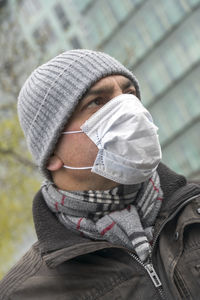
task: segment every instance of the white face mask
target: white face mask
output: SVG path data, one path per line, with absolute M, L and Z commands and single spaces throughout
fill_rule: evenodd
M 93 172 L 121 184 L 135 184 L 143 182 L 149 178 L 156 169 L 161 159 L 161 150 L 157 133 L 158 128 L 154 124 L 150 113 L 147 111 L 138 98 L 130 94 L 123 94 L 116 97 L 111 100 L 89 118 L 81 127 L 81 131 L 75 131 L 63 132 L 63 134 L 84 133 L 95 143 L 99 150 L 93 166 L 79 168 L 71 167 L 64 165 L 65 168 L 75 169 L 79 170 L 84 169 L 89 169 Z

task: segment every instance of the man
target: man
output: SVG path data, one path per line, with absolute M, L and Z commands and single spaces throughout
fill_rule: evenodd
M 61 54 L 35 70 L 25 83 L 19 95 L 18 108 L 20 122 L 30 150 L 40 170 L 46 179 L 41 189 L 35 197 L 33 204 L 33 214 L 38 240 L 27 253 L 10 271 L 1 282 L 0 287 L 1 292 L 0 299 L 20 300 L 29 299 L 188 299 L 197 299 L 200 291 L 199 273 L 200 269 L 200 187 L 194 183 L 187 184 L 186 179 L 172 171 L 160 162 L 161 154 L 157 131 L 150 114 L 143 106 L 140 100 L 140 91 L 138 82 L 134 75 L 116 60 L 104 53 L 86 50 L 72 50 Z

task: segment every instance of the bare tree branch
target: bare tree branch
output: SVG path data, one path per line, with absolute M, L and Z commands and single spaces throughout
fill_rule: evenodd
M 6 110 L 11 111 L 13 111 L 17 108 L 15 106 L 17 105 L 14 103 L 8 102 L 10 103 L 2 103 L 0 106 L 0 111 L 8 111 Z
M 23 157 L 22 156 L 11 149 L 1 149 L 0 147 L 0 154 L 5 155 L 9 155 L 17 161 L 21 163 L 26 166 L 30 167 L 35 170 L 37 169 L 36 165 L 34 163 L 27 159 Z

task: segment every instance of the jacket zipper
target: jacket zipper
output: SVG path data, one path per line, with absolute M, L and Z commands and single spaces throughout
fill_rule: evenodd
M 153 265 L 151 261 L 151 256 L 150 254 L 150 258 L 147 263 L 143 263 L 136 255 L 130 252 L 128 252 L 130 256 L 134 258 L 147 272 L 153 283 L 155 287 L 158 291 L 161 297 L 161 299 L 165 299 L 164 292 L 162 286 L 162 284 L 158 275 L 155 270 Z
M 189 203 L 194 199 L 200 196 L 200 194 L 198 194 L 184 201 L 169 217 L 165 219 L 165 220 L 160 227 L 160 228 L 155 237 L 152 245 L 152 253 L 155 247 L 159 236 L 161 232 L 164 227 L 169 221 L 173 219 L 173 218 L 183 207 Z M 164 292 L 163 287 L 162 289 L 162 284 L 158 286 L 161 297 L 163 297 L 163 299 L 165 299 Z M 155 273 L 159 280 L 161 284 L 161 282 L 156 272 Z M 153 268 L 153 264 L 151 262 L 151 264 Z M 150 260 L 151 258 L 153 256 L 150 256 Z M 155 272 L 154 268 L 153 269 Z
M 131 257 L 132 257 L 146 270 L 154 285 L 158 291 L 162 299 L 165 299 L 164 292 L 161 281 L 159 277 L 154 268 L 151 258 L 152 256 L 150 252 L 150 257 L 148 262 L 146 264 L 141 261 L 136 255 L 130 252 L 128 252 Z M 187 204 L 200 195 L 196 195 L 192 197 L 183 202 L 176 210 L 176 211 L 171 214 L 162 224 L 154 239 L 152 247 L 152 253 L 155 246 L 156 244 L 159 236 L 162 230 L 166 224 Z

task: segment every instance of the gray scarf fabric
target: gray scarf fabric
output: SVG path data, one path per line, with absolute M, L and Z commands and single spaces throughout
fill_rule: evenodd
M 48 206 L 57 216 L 61 223 L 69 229 L 84 235 L 92 239 L 101 240 L 106 240 L 116 245 L 120 245 L 134 251 L 141 261 L 145 262 L 149 256 L 151 248 L 150 244 L 153 238 L 153 227 L 162 203 L 163 193 L 160 186 L 160 181 L 158 173 L 154 172 L 153 176 L 149 180 L 142 184 L 132 185 L 120 185 L 110 190 L 104 191 L 63 191 L 59 190 L 49 181 L 45 181 L 41 191 Z

